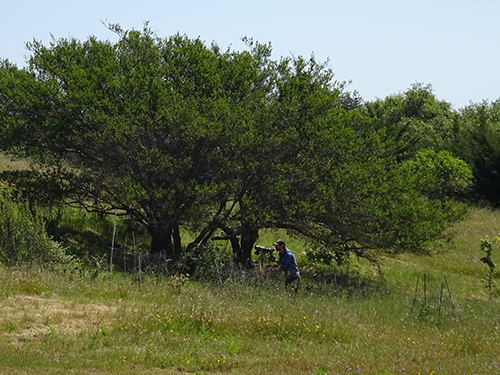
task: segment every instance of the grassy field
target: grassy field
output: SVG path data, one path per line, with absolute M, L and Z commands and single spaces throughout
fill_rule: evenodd
M 431 256 L 400 255 L 381 257 L 383 280 L 372 265 L 364 261 L 353 260 L 348 269 L 324 270 L 319 274 L 303 259 L 300 240 L 286 238 L 298 257 L 305 278 L 297 295 L 284 291 L 281 276 L 257 268 L 254 272 L 235 273 L 210 283 L 193 281 L 188 278 L 143 276 L 141 285 L 136 274 L 57 273 L 36 269 L 0 268 L 0 374 L 199 374 L 401 374 L 481 374 L 500 373 L 500 294 L 496 288 L 491 301 L 485 281 L 489 268 L 479 260 L 483 255 L 478 244 L 482 237 L 500 235 L 500 212 L 475 208 L 468 220 L 453 227 L 454 241 L 437 244 L 430 250 Z M 259 243 L 268 246 L 284 233 L 262 233 Z M 494 246 L 494 260 L 500 263 L 500 245 Z

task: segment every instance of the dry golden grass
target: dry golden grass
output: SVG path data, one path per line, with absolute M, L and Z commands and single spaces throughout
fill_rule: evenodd
M 39 296 L 21 295 L 16 295 L 5 299 L 0 307 L 0 325 L 8 325 L 28 327 L 18 332 L 4 334 L 7 338 L 11 337 L 13 341 L 22 342 L 27 339 L 39 337 L 43 335 L 48 335 L 52 329 L 61 334 L 68 334 L 72 335 L 91 330 L 98 330 L 102 325 L 109 326 L 117 309 L 116 307 L 95 303 L 90 303 L 84 304 L 52 298 L 47 299 Z

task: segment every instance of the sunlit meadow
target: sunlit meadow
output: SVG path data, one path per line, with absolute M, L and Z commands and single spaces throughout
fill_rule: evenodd
M 500 213 L 476 209 L 469 220 L 454 227 L 455 241 L 434 245 L 429 256 L 399 255 L 380 258 L 384 277 L 378 275 L 376 268 L 366 262 L 353 259 L 349 269 L 350 277 L 345 281 L 346 270 L 323 269 L 320 274 L 302 257 L 299 240 L 290 239 L 290 246 L 298 255 L 304 279 L 297 295 L 284 291 L 282 276 L 258 269 L 252 272 L 240 273 L 210 283 L 172 276 L 156 277 L 144 274 L 139 282 L 135 274 L 55 273 L 37 269 L 0 268 L 0 374 L 67 374 L 178 374 L 182 373 L 199 374 L 217 373 L 226 374 L 481 374 L 500 373 L 500 294 L 496 288 L 490 301 L 485 281 L 489 268 L 479 260 L 483 255 L 478 244 L 482 237 L 500 235 Z M 259 241 L 266 246 L 277 234 L 264 232 Z M 494 246 L 494 260 L 499 261 L 500 247 Z M 325 276 L 336 271 L 339 283 Z

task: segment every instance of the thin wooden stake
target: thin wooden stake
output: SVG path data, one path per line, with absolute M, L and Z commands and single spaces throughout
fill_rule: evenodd
M 420 273 L 419 271 L 417 278 L 417 280 L 416 285 L 414 298 L 413 303 L 413 307 L 414 307 L 416 302 L 418 289 L 420 274 Z
M 142 287 L 142 283 L 141 266 L 141 254 L 139 254 L 138 257 L 139 273 L 139 282 L 141 287 Z
M 448 284 L 446 276 L 444 276 L 444 281 L 445 279 L 446 284 L 449 294 L 449 296 L 451 303 L 453 311 L 455 311 L 455 309 L 452 298 L 451 293 L 451 291 Z
M 132 233 L 133 240 L 133 244 L 134 262 L 134 271 L 132 272 L 136 272 L 137 268 L 137 255 L 136 250 L 135 237 L 134 230 Z
M 123 272 L 126 273 L 126 263 L 127 247 L 127 243 L 128 235 L 127 233 L 125 240 L 125 242 L 123 250 Z
M 218 265 L 217 266 L 217 262 L 215 259 L 214 262 L 217 272 L 220 284 L 222 284 L 222 281 Z
M 115 208 L 114 219 L 114 225 L 113 230 L 112 243 L 110 257 L 110 264 L 109 277 L 111 281 L 112 272 L 113 258 L 114 243 L 115 239 L 116 225 L 116 219 L 117 211 Z
M 165 268 L 166 264 L 167 255 L 167 251 L 165 248 L 164 253 L 162 253 L 161 272 L 161 278 L 163 279 L 166 272 Z
M 424 273 L 424 304 L 426 304 L 426 291 L 427 287 L 426 282 L 426 273 Z
M 440 297 L 439 302 L 438 319 L 440 319 L 441 313 L 442 300 L 443 294 L 444 285 L 442 282 L 441 284 Z

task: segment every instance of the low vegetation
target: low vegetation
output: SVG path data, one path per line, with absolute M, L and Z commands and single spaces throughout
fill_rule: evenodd
M 479 246 L 480 239 L 500 233 L 499 212 L 476 208 L 468 220 L 453 227 L 455 241 L 435 245 L 429 250 L 433 256 L 402 255 L 388 256 L 381 259 L 383 278 L 367 260 L 351 260 L 349 267 L 316 269 L 301 253 L 300 242 L 292 237 L 288 242 L 298 255 L 304 278 L 298 294 L 293 296 L 283 290 L 282 280 L 278 274 L 267 272 L 265 267 L 243 272 L 236 270 L 210 282 L 194 280 L 192 276 L 142 274 L 140 282 L 136 273 L 100 272 L 96 274 L 86 270 L 51 272 L 42 269 L 18 267 L 0 269 L 0 373 L 27 374 L 36 371 L 46 374 L 78 373 L 82 374 L 183 373 L 266 374 L 339 374 L 343 373 L 388 374 L 406 373 L 419 374 L 439 373 L 482 374 L 500 368 L 500 319 L 498 313 L 500 292 L 493 287 L 491 301 L 488 286 L 489 268 L 479 259 L 484 255 Z M 261 233 L 260 239 L 265 246 L 277 233 Z M 498 261 L 499 257 L 493 244 L 492 259 Z

